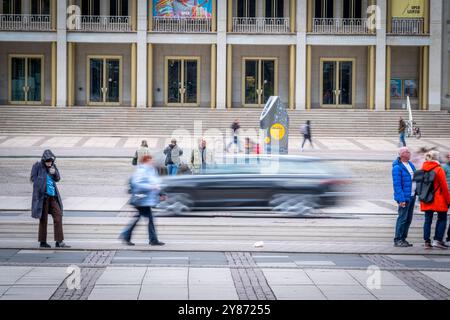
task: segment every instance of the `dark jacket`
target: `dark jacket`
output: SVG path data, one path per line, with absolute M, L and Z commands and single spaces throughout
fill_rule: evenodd
M 393 162 L 392 167 L 392 174 L 394 194 L 394 199 L 399 203 L 403 202 L 407 202 L 411 199 L 412 187 L 412 180 L 410 174 L 399 158 Z M 413 171 L 417 171 L 414 166 L 409 160 L 409 163 Z
M 53 166 L 55 169 L 55 174 L 51 175 L 51 176 L 55 183 L 55 189 L 57 200 L 59 204 L 61 211 L 61 215 L 63 212 L 63 207 L 61 199 L 60 194 L 56 185 L 56 182 L 60 181 L 60 176 L 59 171 L 54 163 L 56 158 L 53 153 L 49 150 L 45 150 L 42 157 L 40 162 L 36 162 L 32 167 L 30 179 L 33 184 L 32 206 L 31 207 L 32 213 L 31 215 L 33 218 L 40 219 L 42 214 L 44 200 L 46 195 L 47 178 L 48 170 L 45 165 L 45 161 L 51 159 L 53 160 Z

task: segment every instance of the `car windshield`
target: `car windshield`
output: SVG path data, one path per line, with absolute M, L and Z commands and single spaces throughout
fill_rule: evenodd
M 202 173 L 207 175 L 224 174 L 292 174 L 299 175 L 303 174 L 314 175 L 327 173 L 326 167 L 319 161 L 291 159 L 265 158 L 261 158 L 259 159 L 254 157 L 248 158 L 243 157 L 241 158 L 230 158 L 220 163 L 217 163 L 206 168 Z

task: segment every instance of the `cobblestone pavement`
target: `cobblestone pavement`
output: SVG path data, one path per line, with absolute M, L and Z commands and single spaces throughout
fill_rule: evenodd
M 224 252 L 123 251 L 94 251 L 90 252 L 47 250 L 0 250 L 0 258 L 15 261 L 13 266 L 7 262 L 0 262 L 0 300 L 13 299 L 95 300 L 104 299 L 134 300 L 139 299 L 171 299 L 210 300 L 219 299 L 242 300 L 306 299 L 355 300 L 377 299 L 382 300 L 408 299 L 413 300 L 450 300 L 450 257 L 422 255 L 387 255 L 270 253 Z M 69 289 L 66 283 L 69 275 L 67 267 L 76 265 L 81 269 L 81 289 Z M 45 260 L 37 259 L 41 255 L 47 256 Z M 422 267 L 424 262 L 430 265 L 426 268 Z M 373 283 L 374 275 L 378 277 Z

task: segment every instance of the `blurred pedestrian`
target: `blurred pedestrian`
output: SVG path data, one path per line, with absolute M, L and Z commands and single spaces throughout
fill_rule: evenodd
M 130 204 L 134 206 L 138 211 L 138 213 L 131 222 L 118 237 L 127 245 L 133 246 L 135 244 L 131 240 L 133 231 L 142 216 L 148 218 L 148 223 L 149 245 L 164 245 L 164 243 L 158 240 L 154 224 L 152 212 L 152 207 L 155 207 L 158 203 L 160 199 L 160 179 L 153 165 L 153 159 L 151 155 L 144 155 L 142 161 L 133 175 L 130 180 L 131 197 Z
M 54 228 L 54 239 L 57 247 L 71 248 L 64 243 L 63 226 L 62 220 L 63 212 L 63 207 L 61 197 L 58 189 L 56 183 L 60 181 L 60 174 L 55 162 L 56 158 L 51 150 L 45 150 L 40 161 L 35 163 L 32 168 L 30 179 L 33 184 L 32 207 L 32 217 L 39 220 L 39 230 L 38 239 L 41 248 L 48 248 L 52 247 L 47 242 L 47 235 L 48 215 L 52 215 Z
M 313 148 L 311 128 L 311 124 L 310 120 L 307 120 L 305 124 L 303 125 L 301 129 L 301 133 L 303 134 L 303 142 L 301 148 L 302 153 L 304 150 L 304 146 L 307 140 L 308 140 L 311 146 L 311 148 Z
M 425 212 L 424 232 L 425 248 L 428 249 L 435 247 L 442 249 L 447 249 L 448 247 L 443 240 L 445 233 L 447 221 L 447 214 L 450 203 L 450 195 L 444 170 L 440 165 L 439 160 L 439 151 L 430 151 L 425 156 L 425 160 L 422 169 L 425 173 L 434 171 L 434 181 L 430 182 L 433 184 L 431 189 L 434 190 L 434 196 L 430 202 L 425 202 L 421 200 L 421 211 Z M 431 244 L 431 229 L 434 212 L 437 212 L 438 216 L 435 231 L 434 240 Z
M 192 173 L 197 174 L 202 172 L 209 166 L 215 164 L 215 156 L 213 150 L 210 150 L 210 148 L 207 148 L 207 144 L 205 139 L 200 139 L 198 147 L 193 149 L 191 153 L 190 165 Z
M 235 119 L 231 126 L 231 128 L 233 132 L 233 139 L 228 145 L 226 149 L 227 152 L 229 152 L 230 147 L 233 145 L 237 146 L 240 153 L 242 151 L 241 144 L 239 138 L 240 128 L 241 128 L 239 119 Z
M 392 174 L 394 194 L 394 198 L 398 205 L 398 215 L 395 228 L 394 247 L 408 247 L 413 246 L 405 239 L 407 239 L 409 228 L 412 221 L 416 196 L 415 197 L 416 186 L 413 180 L 415 169 L 414 165 L 410 161 L 411 154 L 408 148 L 402 147 L 399 151 L 399 157 L 392 163 Z
M 141 164 L 142 162 L 142 158 L 146 155 L 150 155 L 150 150 L 149 152 L 148 144 L 146 140 L 142 140 L 141 145 L 136 151 L 135 153 L 135 157 L 133 159 L 133 165 Z
M 450 152 L 448 152 L 446 156 L 446 158 L 445 162 L 442 166 L 446 176 L 446 180 L 449 191 L 450 193 Z M 449 246 L 450 246 L 450 225 L 447 232 L 446 245 Z
M 165 164 L 167 168 L 168 175 L 177 175 L 179 166 L 180 166 L 181 162 L 181 157 L 183 154 L 183 150 L 177 145 L 177 141 L 176 139 L 172 139 L 170 144 L 164 149 L 164 154 L 166 155 Z
M 399 139 L 400 140 L 399 142 L 400 146 L 406 147 L 405 133 L 406 131 L 406 124 L 402 117 L 400 117 L 399 120 L 399 129 L 398 127 Z

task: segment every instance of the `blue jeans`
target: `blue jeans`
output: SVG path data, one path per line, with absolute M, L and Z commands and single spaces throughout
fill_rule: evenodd
M 121 238 L 125 240 L 130 241 L 132 236 L 132 233 L 137 224 L 142 216 L 147 218 L 149 219 L 148 226 L 149 241 L 152 242 L 157 242 L 158 240 L 156 233 L 155 227 L 154 225 L 152 212 L 150 207 L 136 207 L 138 211 L 138 215 L 135 216 L 131 222 L 125 229 L 121 234 Z
M 400 133 L 400 143 L 404 146 L 402 147 L 406 147 L 405 133 Z
M 447 212 L 438 212 L 438 218 L 436 224 L 434 240 L 439 241 L 443 241 L 443 240 L 445 233 L 447 221 Z M 424 233 L 424 240 L 428 242 L 432 241 L 431 240 L 430 238 L 431 236 L 431 230 L 434 212 L 432 211 L 426 211 L 425 214 L 425 220 L 423 229 Z
M 416 197 L 414 196 L 410 198 L 405 207 L 400 207 L 399 205 L 398 212 L 398 216 L 396 224 L 394 242 L 401 241 L 405 241 L 408 235 L 409 228 L 412 221 L 415 203 Z
M 168 175 L 177 175 L 178 169 L 178 165 L 173 164 L 169 164 L 168 166 L 167 164 L 167 169 Z

